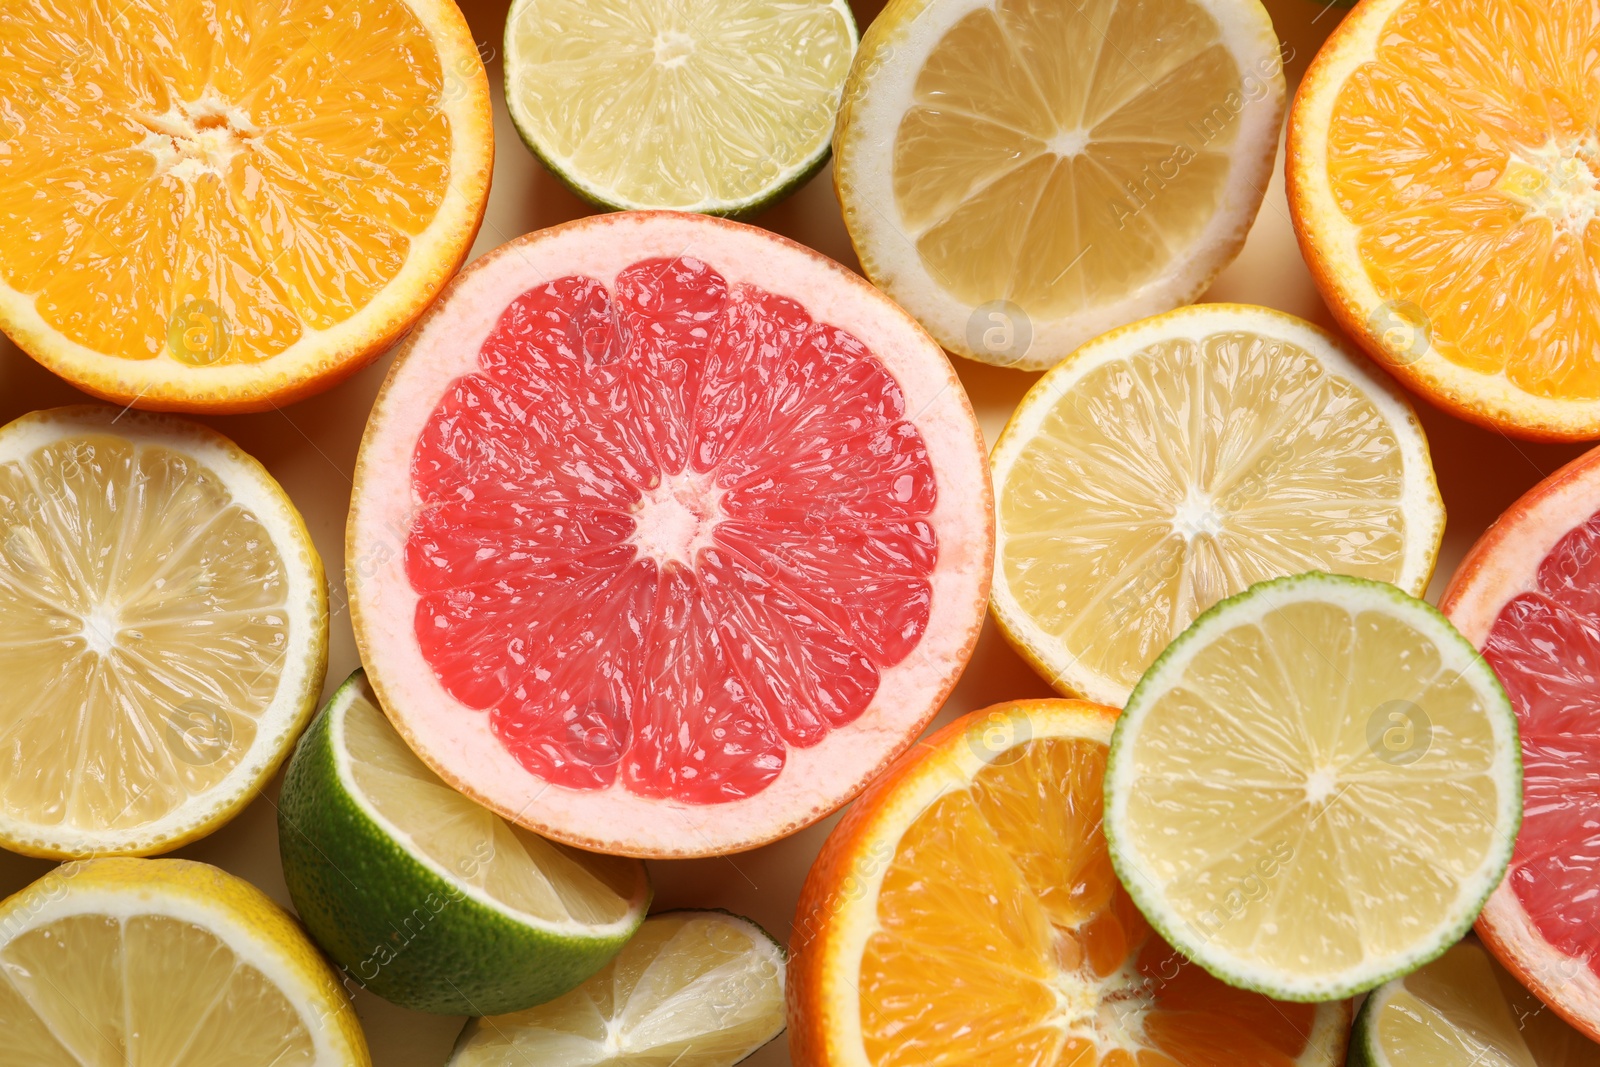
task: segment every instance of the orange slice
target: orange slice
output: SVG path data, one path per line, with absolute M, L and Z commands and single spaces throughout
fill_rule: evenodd
M 1341 323 L 1399 378 L 1440 406 L 1479 424 L 1535 439 L 1588 439 L 1600 436 L 1600 233 L 1600 141 L 1596 135 L 1594 51 L 1600 44 L 1600 9 L 1586 0 L 1527 3 L 1508 0 L 1372 0 L 1351 13 L 1327 41 L 1302 83 L 1291 113 L 1287 172 L 1289 201 L 1301 245 L 1322 293 Z
M 1041 700 L 997 705 L 959 719 L 900 759 L 856 804 L 829 837 L 803 888 L 791 941 L 789 1033 L 797 1067 L 1016 1067 L 1202 1067 L 1278 1067 L 1342 1063 L 1350 1017 L 1349 1003 L 1287 1004 L 1225 985 L 1186 961 L 1153 934 L 1115 878 L 1101 830 L 1102 780 L 1116 710 L 1079 701 Z
M 94 395 L 147 408 L 214 412 L 260 410 L 325 388 L 367 363 L 403 333 L 460 265 L 476 233 L 486 201 L 493 149 L 486 75 L 465 21 L 450 0 L 129 0 L 112 4 L 17 0 L 0 15 L 0 84 L 27 87 L 0 102 L 0 229 L 13 236 L 0 247 L 0 328 L 42 364 Z

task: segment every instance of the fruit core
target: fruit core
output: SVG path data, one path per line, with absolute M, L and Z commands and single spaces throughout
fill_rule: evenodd
M 1526 201 L 1527 219 L 1545 218 L 1564 231 L 1580 238 L 1600 208 L 1600 140 L 1591 133 L 1575 139 L 1552 139 L 1537 148 L 1511 151 L 1499 183 L 1502 188 Z
M 412 487 L 419 506 L 407 540 L 406 572 L 418 599 L 413 623 L 421 654 L 445 689 L 469 710 L 488 713 L 491 730 L 522 767 L 548 782 L 575 789 L 621 788 L 646 796 L 712 804 L 752 796 L 778 777 L 791 747 L 812 747 L 868 710 L 885 671 L 911 655 L 928 623 L 939 543 L 929 519 L 937 496 L 933 468 L 897 381 L 856 337 L 812 318 L 798 302 L 749 285 L 732 285 L 703 261 L 686 258 L 644 260 L 621 271 L 611 285 L 574 275 L 528 290 L 509 305 L 479 352 L 479 370 L 453 381 L 431 416 L 413 455 Z

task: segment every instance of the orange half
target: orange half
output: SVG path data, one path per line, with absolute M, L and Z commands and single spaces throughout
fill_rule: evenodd
M 1367 0 L 1349 15 L 1321 49 L 1300 87 L 1291 112 L 1287 172 L 1289 203 L 1302 248 L 1324 297 L 1344 326 L 1396 376 L 1443 408 L 1482 425 L 1532 439 L 1600 438 L 1600 142 L 1595 131 L 1600 112 L 1600 8 L 1586 0 Z
M 214 412 L 264 409 L 325 388 L 377 356 L 410 325 L 460 265 L 476 233 L 486 201 L 493 148 L 486 74 L 464 18 L 447 0 L 15 0 L 0 15 L 0 84 L 20 88 L 0 102 L 0 232 L 0 327 L 39 362 L 91 394 L 147 408 Z
M 1080 701 L 1038 700 L 997 705 L 958 720 L 905 755 L 861 797 L 829 837 L 803 888 L 792 937 L 788 995 L 791 1053 L 798 1067 L 1287 1067 L 1342 1064 L 1350 1015 L 1348 1003 L 1288 1004 L 1227 986 L 1186 961 L 1152 932 L 1116 879 L 1101 830 L 1102 780 L 1116 710 Z

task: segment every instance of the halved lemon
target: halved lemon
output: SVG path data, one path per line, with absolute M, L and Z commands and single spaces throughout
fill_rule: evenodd
M 98 407 L 75 407 L 32 413 L 0 429 L 0 775 L 0 846 L 33 855 L 144 854 L 172 849 L 206 834 L 236 814 L 281 764 L 314 709 L 326 668 L 328 616 L 324 570 L 299 513 L 265 469 L 220 434 L 174 418 Z
M 1275 159 L 1285 94 L 1279 43 L 1265 9 L 1255 0 L 1083 0 L 906 0 L 888 5 L 868 29 L 846 87 L 835 142 L 835 179 L 846 223 L 864 271 L 952 352 L 993 363 L 1042 370 L 1100 332 L 1193 300 L 1237 253 L 1259 208 Z
M 374 358 L 407 329 L 459 266 L 473 241 L 486 203 L 493 150 L 487 80 L 468 25 L 450 0 L 363 0 L 359 3 L 128 0 L 106 5 L 17 0 L 0 13 L 0 82 L 10 87 L 0 108 L 0 226 L 10 237 L 0 247 L 0 328 L 41 363 L 91 394 L 146 408 L 218 412 L 265 409 L 328 387 Z
M 0 904 L 0 1020 L 5 1062 L 33 1067 L 81 1067 L 86 1064 L 158 1064 L 173 1067 L 368 1067 L 371 1061 L 354 1010 L 326 964 L 292 919 L 253 885 L 209 865 L 179 860 L 100 859 L 64 864 Z
M 1534 438 L 1592 439 L 1600 435 L 1600 274 L 1600 142 L 1595 127 L 1592 57 L 1600 31 L 1600 9 L 1585 0 L 1525 4 L 1496 0 L 1373 0 L 1348 15 L 1320 50 L 1299 88 L 1290 122 L 1287 171 L 1289 205 L 1302 248 L 1325 301 L 1344 327 L 1408 386 L 1456 415 L 1509 434 Z
M 1522 813 L 1520 750 L 1511 702 L 1487 663 L 1436 609 L 1384 583 L 1314 572 L 1259 584 L 1209 610 L 1179 637 L 1145 674 L 1117 724 L 1106 773 L 1105 830 L 1117 874 L 1149 921 L 1183 954 L 1225 981 L 1286 1000 L 1322 1001 L 1363 992 L 1429 962 L 1462 937 L 1505 872 Z
M 1002 704 L 964 716 L 905 755 L 855 803 L 829 837 L 804 885 L 791 937 L 789 1018 L 792 1058 L 797 1067 L 916 1067 L 923 1064 L 1172 1067 L 1185 1063 L 1240 1067 L 1328 1067 L 1342 1062 L 1350 1016 L 1348 1003 L 1284 1004 L 1225 985 L 1191 964 L 1154 934 L 1116 880 L 1101 831 L 1102 781 L 1116 710 L 1079 701 L 1037 700 Z
M 1201 305 L 1171 312 L 1108 334 L 1082 347 L 1029 390 L 996 444 L 992 458 L 998 509 L 994 616 L 1011 643 L 1060 691 L 1120 706 L 1153 659 L 1206 608 L 1267 578 L 1318 568 L 1387 581 L 1420 596 L 1433 570 L 1445 521 L 1422 427 L 1400 390 L 1313 325 L 1274 310 L 1238 305 Z

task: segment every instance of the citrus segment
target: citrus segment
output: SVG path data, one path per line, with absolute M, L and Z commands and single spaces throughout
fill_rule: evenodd
M 0 250 L 0 325 L 41 362 L 91 392 L 148 407 L 215 410 L 260 408 L 332 383 L 380 352 L 420 311 L 464 257 L 484 207 L 491 153 L 486 82 L 466 25 L 452 6 L 395 0 L 321 7 L 298 0 L 252 5 L 157 4 L 136 0 L 112 12 L 30 0 L 5 14 L 8 51 L 0 63 L 9 83 L 29 86 L 0 116 L 13 149 L 0 164 L 0 220 L 31 239 Z
M 1284 90 L 1275 39 L 1264 11 L 1252 1 L 1170 0 L 1145 5 L 1102 0 L 1066 8 L 1037 0 L 922 0 L 890 7 L 869 28 L 841 108 L 836 179 L 853 241 L 867 273 L 913 312 L 948 349 L 977 359 L 1042 369 L 1103 329 L 1192 300 L 1235 254 L 1260 203 L 1275 151 Z M 989 342 L 990 310 L 1010 337 Z
M 960 719 L 891 769 L 856 805 L 827 842 L 801 894 L 791 972 L 791 1046 L 796 1064 L 901 1067 L 927 1062 L 1148 1067 L 1222 1062 L 1277 1067 L 1338 1061 L 1348 1006 L 1282 1004 L 1224 985 L 1184 960 L 1153 933 L 1116 879 L 1101 831 L 1102 785 L 1114 710 L 1078 702 L 1036 701 L 999 705 Z
M 748 920 L 724 913 L 683 911 L 651 916 L 617 957 L 580 988 L 560 999 L 519 1013 L 469 1021 L 459 1039 L 449 1067 L 483 1067 L 510 1062 L 532 1062 L 559 1067 L 615 1067 L 672 1064 L 678 1067 L 732 1067 L 783 1030 L 783 950 L 763 929 Z
M 993 456 L 998 504 L 995 616 L 1008 637 L 1056 688 L 1120 705 L 1157 654 L 1203 610 L 1263 579 L 1321 568 L 1395 583 L 1421 594 L 1432 570 L 1445 520 L 1422 429 L 1404 397 L 1309 324 L 1266 309 L 1234 305 L 1201 305 L 1159 316 L 1104 336 L 1077 351 L 1030 390 L 999 439 Z
M 660 208 L 743 215 L 771 204 L 809 178 L 827 157 L 839 96 L 857 42 L 854 19 L 844 0 L 717 0 L 688 9 L 667 0 L 636 0 L 600 8 L 580 0 L 518 0 L 506 21 L 506 101 L 517 130 L 531 149 L 579 195 L 608 209 Z
M 267 472 L 225 438 L 195 425 L 101 408 L 80 407 L 33 413 L 0 429 L 0 670 L 8 685 L 0 707 L 0 841 L 14 850 L 55 857 L 94 852 L 148 853 L 170 849 L 209 832 L 248 802 L 281 762 L 314 706 L 325 670 L 327 610 L 323 571 L 302 519 Z
M 1291 1000 L 1321 1000 L 1366 990 L 1437 955 L 1462 934 L 1504 872 L 1521 813 L 1521 781 L 1515 722 L 1503 689 L 1475 650 L 1432 608 L 1383 583 L 1310 572 L 1259 584 L 1202 615 L 1151 667 L 1131 696 L 1115 737 L 1107 780 L 1106 830 L 1118 875 L 1152 923 L 1196 962 L 1229 982 Z
M 225 1062 L 243 1067 L 366 1067 L 371 1062 L 354 1011 L 333 976 L 293 921 L 255 887 L 215 868 L 187 861 L 105 859 L 64 864 L 0 904 L 0 1028 L 16 1061 L 46 1067 L 123 1063 L 200 1067 Z
M 387 388 L 365 442 L 350 530 L 357 625 L 376 687 L 404 734 L 432 767 L 501 814 L 578 845 L 650 853 L 656 834 L 694 852 L 745 832 L 739 815 L 713 817 L 705 805 L 746 808 L 790 828 L 844 799 L 931 714 L 974 639 L 988 554 L 988 493 L 976 427 L 943 355 L 884 299 L 823 260 L 755 230 L 692 216 L 640 213 L 540 233 L 477 271 L 453 298 L 473 331 L 469 357 L 428 362 L 439 344 L 459 345 L 461 335 L 423 334 Z M 675 817 L 640 816 L 662 803 Z

